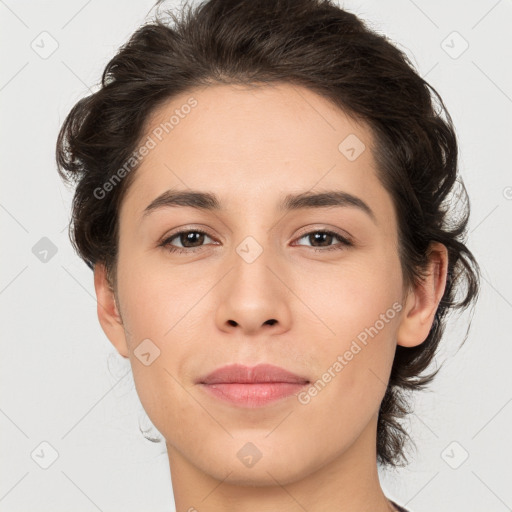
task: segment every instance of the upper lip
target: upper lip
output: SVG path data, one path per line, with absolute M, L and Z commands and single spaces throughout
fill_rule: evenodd
M 307 378 L 297 375 L 277 366 L 268 364 L 261 364 L 251 367 L 239 364 L 233 364 L 218 368 L 205 377 L 201 378 L 198 382 L 204 384 L 233 383 L 266 383 L 273 382 L 305 384 L 310 382 Z

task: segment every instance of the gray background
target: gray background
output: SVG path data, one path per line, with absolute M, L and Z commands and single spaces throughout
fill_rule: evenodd
M 59 180 L 53 158 L 57 131 L 73 104 L 95 87 L 107 62 L 150 13 L 154 0 L 123 2 L 90 0 L 21 2 L 0 0 L 0 44 L 1 160 L 0 217 L 2 240 L 0 275 L 0 308 L 2 335 L 0 422 L 1 438 L 0 511 L 174 511 L 169 469 L 164 445 L 150 443 L 139 433 L 139 420 L 145 416 L 135 392 L 128 362 L 119 358 L 97 321 L 92 273 L 74 253 L 66 235 L 72 194 Z M 407 424 L 418 447 L 408 468 L 381 474 L 383 486 L 388 495 L 415 512 L 482 511 L 512 511 L 512 444 L 510 434 L 512 419 L 512 345 L 510 337 L 512 309 L 511 247 L 512 181 L 510 154 L 512 127 L 512 2 L 508 1 L 353 1 L 342 4 L 406 51 L 420 72 L 441 93 L 456 126 L 461 148 L 461 172 L 470 196 L 472 212 L 468 245 L 482 265 L 482 288 L 467 343 L 457 352 L 471 314 L 454 317 L 436 362 L 447 361 L 430 390 L 417 396 L 414 413 Z

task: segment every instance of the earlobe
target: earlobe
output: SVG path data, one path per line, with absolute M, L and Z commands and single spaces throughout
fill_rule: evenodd
M 110 285 L 107 278 L 105 265 L 102 263 L 96 263 L 94 267 L 94 283 L 97 300 L 97 313 L 100 324 L 107 337 L 117 350 L 121 356 L 128 358 L 128 350 L 123 322 L 116 303 L 115 294 Z
M 444 245 L 434 241 L 430 247 L 429 256 L 428 275 L 413 289 L 408 293 L 402 319 L 397 334 L 397 343 L 402 346 L 411 347 L 419 345 L 425 341 L 432 327 L 437 309 L 445 291 L 448 265 L 448 251 Z

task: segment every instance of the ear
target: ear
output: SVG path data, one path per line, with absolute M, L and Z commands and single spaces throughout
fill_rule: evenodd
M 128 348 L 122 319 L 119 313 L 115 298 L 115 294 L 108 281 L 106 274 L 106 269 L 104 263 L 96 263 L 94 267 L 94 283 L 97 299 L 97 314 L 102 328 L 109 340 L 123 357 L 128 358 Z
M 445 246 L 438 242 L 432 242 L 429 249 L 428 276 L 416 286 L 407 296 L 404 313 L 397 334 L 397 343 L 402 346 L 411 347 L 419 345 L 425 341 L 431 329 L 439 303 L 444 293 L 446 284 L 448 264 L 448 252 Z

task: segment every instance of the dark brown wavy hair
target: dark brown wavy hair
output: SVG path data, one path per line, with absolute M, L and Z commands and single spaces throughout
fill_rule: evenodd
M 212 84 L 238 84 L 253 86 L 279 82 L 303 86 L 327 99 L 350 116 L 368 125 L 374 135 L 378 178 L 392 197 L 398 220 L 399 250 L 405 289 L 419 282 L 425 274 L 429 244 L 436 240 L 447 247 L 449 257 L 447 283 L 427 339 L 417 347 L 397 347 L 390 378 L 379 412 L 377 440 L 377 459 L 382 465 L 397 466 L 407 462 L 404 445 L 409 438 L 401 420 L 411 411 L 408 394 L 429 384 L 439 370 L 426 374 L 443 334 L 447 313 L 453 309 L 466 309 L 479 293 L 479 266 L 465 243 L 469 211 L 469 198 L 458 172 L 458 146 L 452 121 L 438 93 L 418 73 L 406 55 L 385 37 L 369 29 L 362 20 L 328 0 L 210 0 L 199 4 L 185 4 L 176 12 L 167 10 L 139 28 L 107 64 L 98 90 L 77 102 L 66 117 L 58 136 L 56 155 L 59 174 L 66 182 L 76 184 L 69 234 L 71 242 L 81 258 L 92 268 L 98 261 L 105 264 L 111 286 L 115 291 L 119 207 L 136 171 L 137 166 L 102 198 L 96 192 L 124 165 L 141 141 L 148 118 L 165 102 L 184 91 Z

